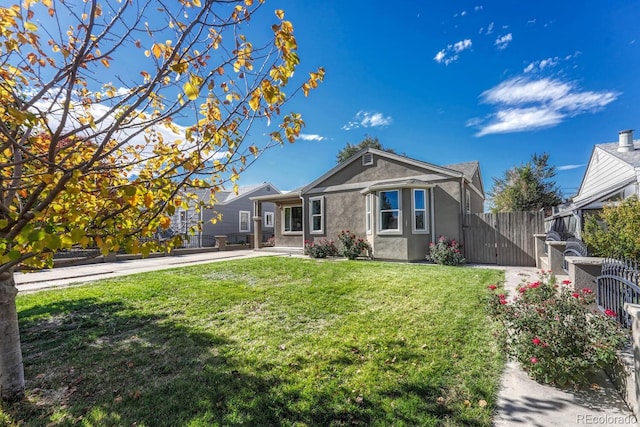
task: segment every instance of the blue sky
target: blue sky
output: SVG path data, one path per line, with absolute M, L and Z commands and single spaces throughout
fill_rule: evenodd
M 509 168 L 527 162 L 533 153 L 549 152 L 551 163 L 558 169 L 556 180 L 567 197 L 576 193 L 594 144 L 617 141 L 618 130 L 638 128 L 640 40 L 640 1 L 543 1 L 531 2 L 497 1 L 488 2 L 378 1 L 364 2 L 328 0 L 320 2 L 283 0 L 267 1 L 260 13 L 272 22 L 272 11 L 281 8 L 293 23 L 300 51 L 302 73 L 323 65 L 326 71 L 325 82 L 306 99 L 300 94 L 284 109 L 301 113 L 307 125 L 299 141 L 269 150 L 242 175 L 240 185 L 269 181 L 284 191 L 309 183 L 334 166 L 336 153 L 348 142 L 357 143 L 367 135 L 378 137 L 382 144 L 408 156 L 438 165 L 479 160 L 486 190 Z M 248 137 L 260 141 L 264 134 L 258 127 Z M 260 16 L 250 24 L 256 27 L 263 24 Z

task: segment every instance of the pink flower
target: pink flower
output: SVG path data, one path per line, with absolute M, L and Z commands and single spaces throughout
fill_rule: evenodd
M 571 284 L 572 282 L 569 280 L 564 280 L 563 279 L 562 284 L 567 285 Z
M 573 294 L 572 292 L 572 297 L 577 298 L 581 297 L 580 296 L 580 294 L 576 292 L 574 292 Z
M 488 289 L 492 290 L 492 291 L 496 289 L 498 287 L 494 284 L 492 284 L 488 286 Z
M 507 300 L 503 299 L 500 299 L 499 301 L 501 305 L 505 305 L 508 304 Z
M 538 361 L 538 359 L 536 357 L 532 357 L 531 359 L 530 357 L 530 361 L 532 364 L 536 364 Z
M 536 282 L 531 283 L 527 286 L 532 289 L 533 289 L 537 288 L 542 284 L 538 281 Z
M 587 288 L 583 288 L 582 291 L 583 293 L 587 294 L 591 294 L 594 292 L 591 289 Z
M 526 292 L 527 288 L 526 287 L 522 287 L 518 289 L 521 294 L 522 292 L 522 294 Z
M 533 337 L 532 343 L 535 345 L 539 345 L 541 344 L 541 340 L 539 338 L 535 337 L 534 339 Z
M 603 312 L 608 316 L 613 317 L 617 317 L 617 313 L 614 311 L 610 309 L 607 309 Z
M 501 299 L 506 299 L 506 295 L 504 294 L 500 294 L 498 295 L 499 299 L 503 300 Z

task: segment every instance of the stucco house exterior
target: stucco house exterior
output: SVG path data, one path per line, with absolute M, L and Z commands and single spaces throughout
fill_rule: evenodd
M 578 192 L 568 204 L 558 207 L 557 211 L 546 220 L 549 229 L 556 231 L 565 237 L 572 236 L 580 238 L 584 222 L 585 215 L 601 210 L 605 204 L 622 200 L 633 195 L 640 196 L 640 141 L 633 141 L 633 130 L 624 130 L 619 132 L 618 142 L 595 144 Z
M 227 242 L 232 243 L 249 242 L 248 236 L 254 235 L 254 220 L 253 203 L 250 198 L 256 196 L 266 196 L 280 194 L 280 190 L 268 181 L 258 185 L 239 186 L 237 194 L 230 190 L 220 191 L 215 194 L 215 204 L 211 204 L 209 189 L 196 189 L 188 191 L 198 196 L 198 202 L 204 206 L 198 213 L 195 207 L 195 203 L 191 203 L 188 209 L 178 208 L 172 217 L 171 227 L 173 234 L 185 234 L 189 232 L 190 227 L 202 224 L 201 232 L 190 238 L 190 246 L 210 246 L 214 244 L 214 236 L 227 235 Z M 262 207 L 262 214 L 260 242 L 272 237 L 274 232 L 274 203 L 265 203 Z M 211 219 L 216 219 L 214 224 Z
M 372 247 L 374 258 L 381 259 L 411 261 L 424 260 L 429 244 L 442 235 L 452 239 L 462 239 L 461 214 L 483 212 L 485 196 L 478 161 L 444 166 L 440 166 L 367 147 L 304 187 L 282 194 L 250 197 L 254 202 L 254 212 L 262 212 L 264 203 L 275 203 L 275 246 L 302 248 L 305 241 L 316 241 L 324 238 L 335 239 L 342 230 L 348 230 L 368 240 Z M 261 215 L 254 216 L 256 220 L 256 231 L 260 229 Z

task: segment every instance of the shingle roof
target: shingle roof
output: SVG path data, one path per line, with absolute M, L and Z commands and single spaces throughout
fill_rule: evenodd
M 467 162 L 445 165 L 442 167 L 455 170 L 463 173 L 468 180 L 472 180 L 474 173 L 478 170 L 479 166 L 479 161 L 471 161 Z
M 627 163 L 634 167 L 640 167 L 640 141 L 634 141 L 634 151 L 626 152 L 618 152 L 619 143 L 618 142 L 599 144 L 595 146 L 614 156 Z

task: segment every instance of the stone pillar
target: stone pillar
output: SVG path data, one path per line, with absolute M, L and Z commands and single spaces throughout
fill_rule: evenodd
M 545 256 L 544 248 L 545 250 L 545 244 L 546 234 L 534 234 L 535 244 L 535 256 L 536 268 L 542 269 L 541 258 Z
M 626 402 L 636 416 L 639 416 L 640 406 L 640 321 L 640 305 L 636 304 L 625 303 L 624 308 L 627 313 L 631 316 L 632 325 L 633 368 L 632 372 L 627 372 L 626 390 L 622 390 Z
M 566 274 L 563 268 L 563 264 L 564 258 L 563 253 L 566 247 L 566 241 L 547 241 L 546 243 L 548 251 L 548 267 L 554 274 L 558 275 L 562 275 Z
M 602 265 L 604 258 L 598 257 L 589 257 L 567 256 L 566 259 L 568 266 L 569 281 L 570 279 L 577 290 L 585 288 L 591 289 L 595 295 L 596 291 L 596 278 L 601 275 Z
M 259 201 L 254 201 L 254 214 L 253 219 L 254 225 L 253 242 L 252 249 L 259 249 L 262 245 L 262 203 Z
M 224 251 L 226 250 L 227 240 L 227 236 L 225 235 L 216 235 L 215 237 L 219 251 Z

